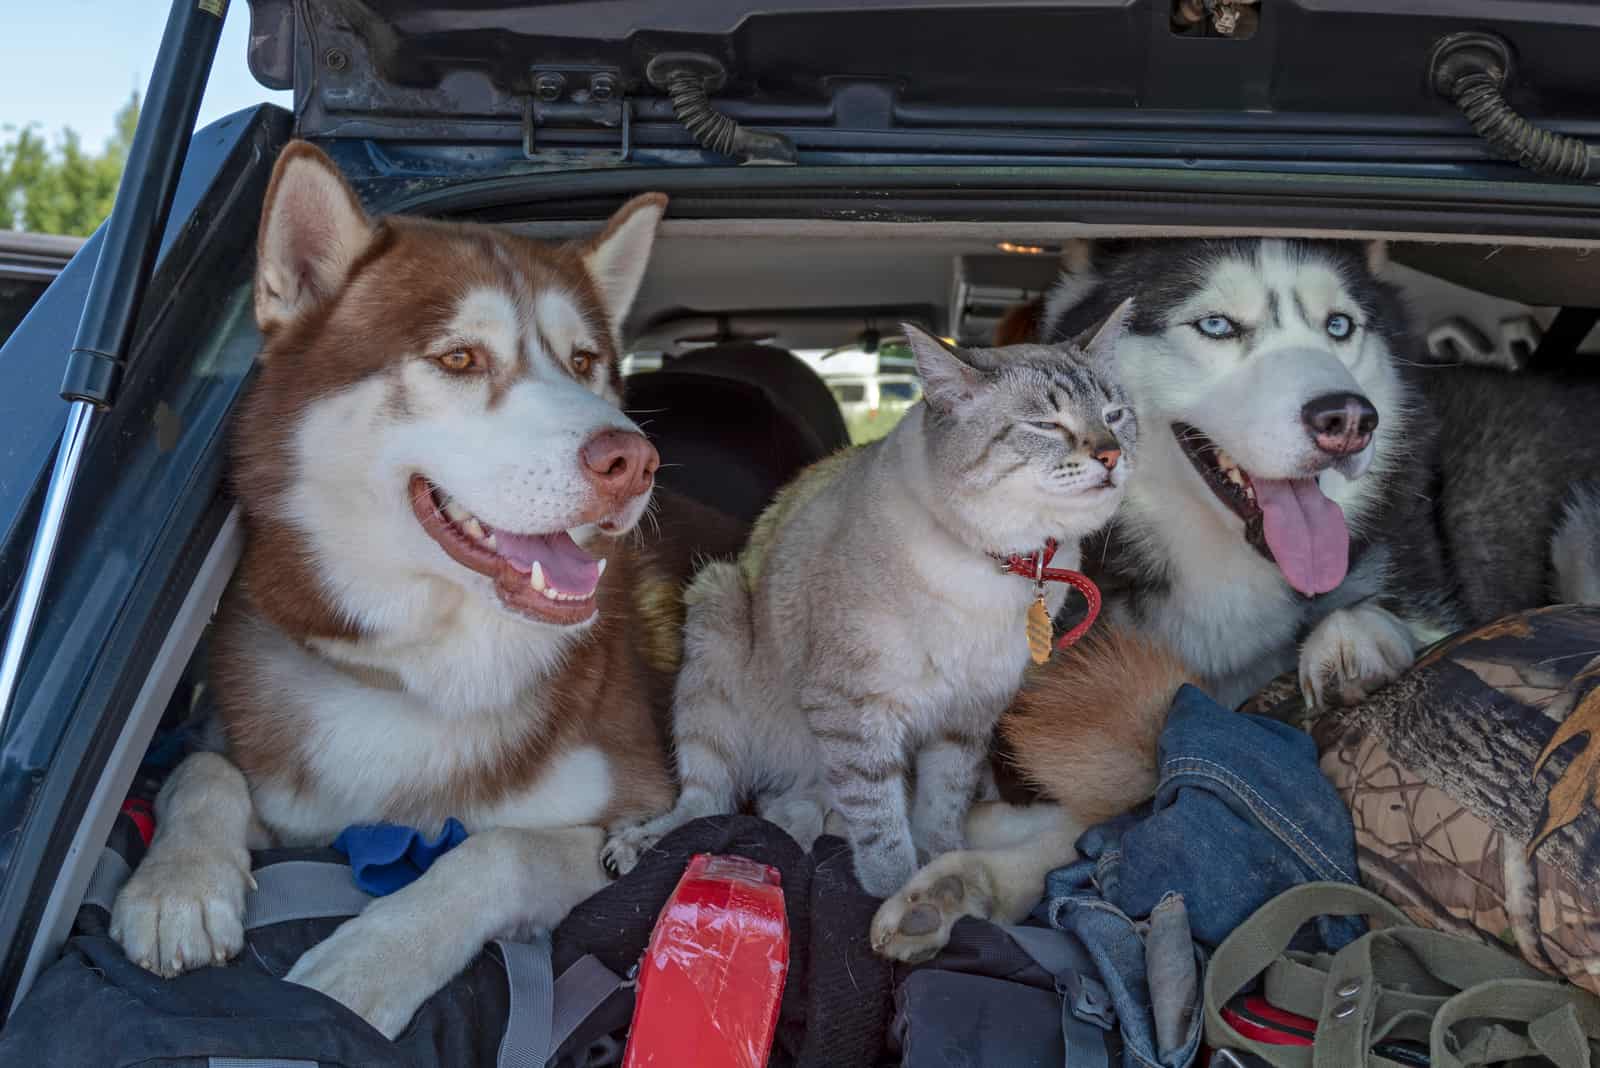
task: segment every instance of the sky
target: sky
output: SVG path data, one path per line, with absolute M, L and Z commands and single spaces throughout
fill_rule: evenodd
M 97 150 L 111 135 L 113 115 L 135 89 L 144 94 L 171 4 L 165 0 L 0 0 L 0 128 L 38 122 L 52 144 L 63 126 L 78 131 L 86 148 Z M 289 106 L 289 93 L 268 91 L 251 77 L 246 60 L 250 8 L 245 0 L 231 0 L 199 118 L 199 125 L 264 100 Z

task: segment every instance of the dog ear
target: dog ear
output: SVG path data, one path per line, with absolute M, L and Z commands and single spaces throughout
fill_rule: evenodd
M 1365 248 L 1365 262 L 1369 273 L 1375 277 L 1381 278 L 1385 274 L 1389 264 L 1388 243 L 1382 240 L 1377 240 L 1366 243 Z
M 1127 297 L 1101 323 L 1080 335 L 1074 342 L 1086 355 L 1096 362 L 1106 362 L 1114 356 L 1118 344 L 1126 334 L 1134 309 L 1134 297 Z
M 303 140 L 289 143 L 277 160 L 264 203 L 258 238 L 258 262 L 255 280 L 254 301 L 257 324 L 264 333 L 289 324 L 332 297 L 372 238 L 373 227 L 354 193 L 331 160 L 321 150 Z
M 910 323 L 903 323 L 902 327 L 914 355 L 926 402 L 935 411 L 948 413 L 974 397 L 984 383 L 985 373 L 971 365 L 959 350 Z
M 1071 275 L 1085 275 L 1091 271 L 1095 248 L 1093 241 L 1086 238 L 1071 238 L 1064 243 L 1059 260 L 1062 272 Z
M 602 234 L 588 245 L 583 257 L 584 264 L 595 282 L 613 328 L 619 330 L 634 300 L 648 264 L 657 229 L 669 201 L 665 194 L 652 193 L 634 197 L 613 215 Z

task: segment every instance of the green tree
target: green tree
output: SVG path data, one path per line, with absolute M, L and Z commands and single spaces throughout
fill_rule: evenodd
M 85 150 L 78 135 L 69 128 L 62 131 L 52 151 L 35 124 L 0 131 L 9 140 L 0 141 L 0 228 L 85 236 L 91 233 L 109 214 L 137 124 L 140 102 L 136 91 L 117 113 L 113 135 L 98 155 Z

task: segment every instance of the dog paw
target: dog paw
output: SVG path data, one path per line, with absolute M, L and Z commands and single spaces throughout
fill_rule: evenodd
M 373 905 L 366 913 L 343 924 L 329 937 L 303 954 L 285 977 L 286 981 L 316 990 L 348 1007 L 391 1041 L 402 1032 L 420 1006 L 451 979 L 455 971 L 443 972 L 439 966 L 441 955 L 428 952 L 426 945 L 430 934 L 389 924 Z
M 987 869 L 975 855 L 965 852 L 945 853 L 915 875 L 900 891 L 883 902 L 870 925 L 872 949 L 886 958 L 912 964 L 921 963 L 934 957 L 948 942 L 951 929 L 961 916 L 989 917 L 994 897 Z
M 1388 612 L 1372 605 L 1336 611 L 1315 627 L 1301 650 L 1299 668 L 1300 689 L 1307 706 L 1316 709 L 1357 704 L 1400 676 L 1415 660 L 1414 638 L 1405 624 Z
M 255 887 L 248 851 L 200 847 L 152 851 L 121 890 L 113 904 L 109 936 L 122 947 L 128 958 L 147 970 L 169 978 L 196 968 L 227 962 L 243 948 L 243 925 L 246 891 Z

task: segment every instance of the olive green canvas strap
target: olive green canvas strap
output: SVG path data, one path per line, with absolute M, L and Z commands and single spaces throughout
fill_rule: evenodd
M 1298 931 L 1309 921 L 1320 916 L 1366 916 L 1374 928 L 1408 925 L 1409 921 L 1402 912 L 1379 897 L 1351 884 L 1318 882 L 1300 885 L 1267 902 L 1222 942 L 1209 965 L 1205 979 L 1205 1035 L 1209 1047 L 1242 1049 L 1256 1054 L 1279 1068 L 1320 1068 L 1315 1048 L 1324 1046 L 1321 1030 L 1315 1047 L 1288 1046 L 1263 1043 L 1239 1034 L 1222 1018 L 1221 1009 L 1281 957 Z M 1322 1019 L 1326 1015 L 1335 1026 L 1334 1041 L 1352 1026 L 1366 1027 L 1374 994 L 1370 981 L 1352 989 L 1348 980 L 1333 985 L 1324 971 L 1321 983 L 1315 986 L 1317 1011 L 1302 1014 Z M 1326 1053 L 1321 1063 L 1334 1063 L 1348 1068 L 1366 1061 L 1328 1061 Z M 1326 1014 L 1322 1010 L 1328 997 L 1336 999 Z M 1308 977 L 1301 985 L 1308 991 L 1314 988 Z
M 1397 1063 L 1370 1052 L 1377 1041 L 1404 1039 L 1428 1043 L 1435 1068 L 1477 1068 L 1523 1058 L 1542 1058 L 1560 1068 L 1590 1068 L 1600 1036 L 1600 1001 L 1586 992 L 1557 981 L 1492 946 L 1411 925 L 1402 912 L 1366 890 L 1344 884 L 1304 884 L 1269 902 L 1219 946 L 1206 979 L 1206 1035 L 1209 1046 L 1250 1050 L 1279 1068 L 1326 1068 Z M 1262 1044 L 1238 1034 L 1221 1016 L 1221 1008 L 1263 972 L 1267 999 L 1278 1008 L 1318 1020 L 1315 1044 L 1310 1048 Z M 1366 915 L 1373 930 L 1333 955 L 1286 953 L 1288 943 L 1304 923 L 1320 916 Z M 1527 1025 L 1515 1031 L 1506 1024 Z

